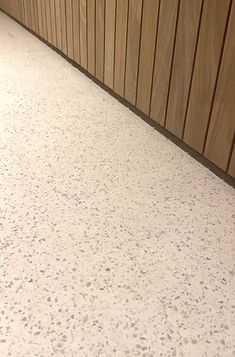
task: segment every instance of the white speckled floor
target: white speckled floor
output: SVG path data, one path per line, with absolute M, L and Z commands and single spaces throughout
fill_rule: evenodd
M 230 357 L 235 355 L 235 241 L 234 237 L 235 197 L 233 189 L 202 166 L 107 94 L 45 45 L 0 12 L 0 276 L 0 356 L 22 357 L 27 356 L 66 356 L 70 357 L 145 356 Z

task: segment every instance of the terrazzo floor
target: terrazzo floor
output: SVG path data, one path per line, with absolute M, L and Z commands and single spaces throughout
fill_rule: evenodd
M 45 45 L 5 15 L 0 12 L 0 275 L 0 356 L 22 357 L 27 356 L 66 356 L 70 357 L 145 356 L 230 357 L 235 355 L 235 195 L 233 189 L 128 110 Z

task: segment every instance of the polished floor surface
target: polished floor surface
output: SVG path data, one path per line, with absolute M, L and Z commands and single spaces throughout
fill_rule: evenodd
M 86 357 L 129 356 L 156 357 L 160 356 L 213 357 L 230 357 L 235 355 L 235 197 L 233 189 L 132 113 L 32 35 L 0 12 L 0 292 L 0 357 L 51 356 Z

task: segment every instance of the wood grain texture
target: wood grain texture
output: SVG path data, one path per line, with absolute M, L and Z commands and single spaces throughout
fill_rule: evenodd
M 51 19 L 51 15 L 50 2 L 51 0 L 50 1 L 46 0 L 45 3 L 46 16 L 47 32 L 47 41 L 50 43 L 52 43 L 52 34 Z
M 176 28 L 176 24 L 178 7 L 179 0 L 165 0 L 160 2 L 160 8 L 158 29 L 158 33 L 157 37 L 155 58 L 153 82 L 150 115 L 151 118 L 164 127 L 166 113 L 167 97 L 169 85 L 171 67 L 173 51 L 174 40 Z
M 55 0 L 55 5 L 56 23 L 56 32 L 57 44 L 57 48 L 62 51 L 62 36 L 61 19 L 61 0 Z
M 142 0 L 129 0 L 129 5 L 128 28 L 127 46 L 126 61 L 126 65 L 125 88 L 125 98 L 131 103 L 135 106 L 136 100 L 137 83 L 138 69 L 139 58 L 140 42 L 141 24 L 142 8 Z
M 43 23 L 42 16 L 43 18 L 42 9 L 42 0 L 37 0 L 38 15 L 39 27 L 39 34 L 42 38 L 44 35 L 43 27 Z M 24 8 L 25 17 L 27 16 L 25 11 L 25 7 L 24 0 L 23 4 Z
M 33 4 L 33 8 L 35 20 L 35 31 L 38 35 L 39 32 L 39 29 L 38 14 L 37 0 L 33 0 L 32 2 Z M 20 19 L 21 17 L 22 19 L 22 10 L 21 5 L 22 1 L 20 1 L 19 6 Z
M 72 4 L 73 8 L 73 36 L 74 56 L 73 58 L 76 63 L 80 64 L 80 1 L 78 0 L 73 0 Z
M 62 52 L 67 55 L 67 33 L 66 16 L 66 9 L 65 0 L 61 0 L 61 24 L 62 42 Z
M 116 27 L 115 50 L 115 57 L 114 80 L 114 91 L 121 96 L 125 95 L 124 94 L 125 67 L 126 53 L 127 30 L 128 10 L 128 0 L 117 0 L 116 15 Z
M 36 27 L 35 26 L 35 16 L 33 6 L 33 0 L 28 0 L 29 13 L 31 18 L 31 30 L 34 31 L 35 31 Z M 18 15 L 18 5 L 15 4 L 14 7 L 14 11 L 16 18 Z
M 88 23 L 87 24 L 88 30 L 87 37 L 88 35 L 87 41 L 88 39 L 88 71 L 93 75 L 95 75 L 95 0 L 88 0 L 87 3 L 87 19 Z
M 87 69 L 87 1 L 85 0 L 80 0 L 80 38 L 81 58 L 81 66 L 85 69 Z
M 227 166 L 235 129 L 235 53 L 235 4 L 233 1 L 229 22 L 224 51 L 221 64 L 221 69 L 219 75 L 213 108 L 209 128 L 204 155 L 222 169 L 225 170 Z
M 43 32 L 43 37 L 46 41 L 48 38 L 47 22 L 46 19 L 46 1 L 48 0 L 41 0 L 42 12 L 42 16 Z
M 234 176 L 235 166 L 234 140 L 235 124 L 235 103 L 234 99 L 235 87 L 235 2 L 231 0 L 0 0 L 0 6 L 8 13 L 58 48 L 93 75 L 143 112 L 183 140 L 189 145 L 213 162 L 223 170 Z
M 159 0 L 149 0 L 143 2 L 142 26 L 141 39 L 140 50 L 139 71 L 138 78 L 137 101 L 136 105 L 138 109 L 139 109 L 146 114 L 149 115 L 150 109 L 150 103 L 152 83 L 153 74 L 154 58 L 155 47 L 157 30 L 158 14 L 159 8 Z
M 182 137 L 184 121 L 185 117 L 189 91 L 191 78 L 193 69 L 193 64 L 195 52 L 200 19 L 201 8 L 202 4 L 202 0 L 181 0 L 180 2 L 179 17 L 176 36 L 175 50 L 173 64 L 172 73 L 167 111 L 166 128 L 178 137 Z
M 216 79 L 221 53 L 226 22 L 230 0 L 205 0 L 203 12 L 200 32 L 194 70 L 191 90 L 189 100 L 188 110 L 186 119 L 184 137 L 185 142 L 196 150 L 201 153 L 203 149 L 206 132 L 215 85 Z
M 96 0 L 96 78 L 99 80 L 103 82 L 104 78 L 104 39 L 105 11 L 105 0 Z
M 23 0 L 23 4 L 25 17 L 25 25 L 28 27 L 30 27 L 29 18 L 29 13 L 27 4 L 27 0 Z M 11 13 L 13 11 L 9 9 L 8 11 Z M 38 0 L 39 2 L 40 4 L 42 0 Z M 9 8 L 11 6 L 10 2 L 9 4 Z
M 230 163 L 228 171 L 229 175 L 230 175 L 235 178 L 235 147 L 234 145 L 233 150 Z
M 115 26 L 116 4 L 116 0 L 108 0 L 107 2 L 106 0 L 105 32 L 105 61 L 104 82 L 105 84 L 112 89 L 113 89 L 114 77 L 114 62 L 115 40 Z
M 57 46 L 57 42 L 56 25 L 56 19 L 55 4 L 55 0 L 50 0 L 50 4 L 51 12 L 50 10 L 51 16 L 51 25 L 52 39 L 52 43 L 55 47 Z
M 66 16 L 67 34 L 67 54 L 69 58 L 73 59 L 73 14 L 72 9 L 73 11 L 72 4 L 72 0 L 66 0 Z

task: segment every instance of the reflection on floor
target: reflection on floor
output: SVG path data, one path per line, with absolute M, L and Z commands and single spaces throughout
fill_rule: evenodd
M 0 14 L 0 236 L 0 318 L 0 356 L 92 356 L 145 356 L 230 357 L 235 354 L 235 329 L 234 234 L 235 194 L 231 188 L 120 104 L 32 35 L 4 15 Z

